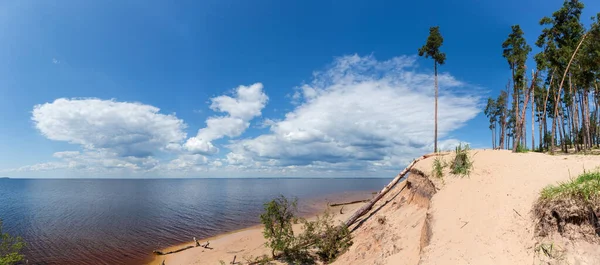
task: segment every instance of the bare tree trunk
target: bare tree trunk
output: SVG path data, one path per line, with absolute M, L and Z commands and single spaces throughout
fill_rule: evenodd
M 435 105 L 434 124 L 434 152 L 438 152 L 437 143 L 438 123 L 438 88 L 437 69 L 437 62 L 434 60 L 435 82 L 434 87 L 435 85 Z
M 596 143 L 599 147 L 600 145 L 600 132 L 599 128 L 600 122 L 600 114 L 599 105 L 600 95 L 599 97 L 600 90 L 599 90 L 597 82 L 594 83 L 596 89 L 594 94 L 595 98 L 594 97 L 596 116 L 595 124 L 596 138 Z
M 515 74 L 514 65 L 512 70 L 513 84 L 513 96 L 514 108 L 515 122 L 513 132 L 513 145 L 512 149 L 514 153 L 516 151 L 516 147 L 518 143 L 518 140 L 516 136 L 516 135 L 521 133 L 517 125 L 518 124 L 517 122 L 519 118 L 519 92 L 517 86 L 515 82 Z
M 534 115 L 535 107 L 534 109 L 535 95 L 535 87 L 532 91 L 531 110 L 531 147 L 532 145 L 531 151 L 534 151 L 535 149 L 535 119 Z
M 544 128 L 544 132 L 543 136 L 545 139 L 545 137 L 547 133 L 547 104 L 549 96 L 550 91 L 552 88 L 553 81 L 554 77 L 554 73 L 555 71 L 554 69 L 551 75 L 551 79 L 549 84 L 544 102 L 543 110 Z M 555 116 L 555 118 L 553 120 L 557 118 Z
M 563 72 L 563 77 L 559 86 L 557 95 L 560 95 L 561 90 L 564 83 L 564 80 L 572 62 L 575 56 L 581 45 L 585 39 L 587 35 L 587 33 L 585 33 L 582 37 L 582 38 L 577 47 L 573 53 L 567 66 L 564 73 Z M 554 109 L 555 117 L 558 111 L 558 101 L 556 105 L 555 103 L 555 111 Z M 552 136 L 552 140 L 554 140 L 555 129 L 553 126 Z M 552 142 L 554 148 L 554 141 L 553 143 Z
M 542 153 L 544 149 L 543 150 L 544 137 L 543 139 L 544 134 L 543 133 L 543 128 L 542 119 L 541 116 L 538 120 L 538 124 L 539 140 L 539 148 Z
M 559 116 L 560 116 L 561 130 L 562 131 L 561 134 L 560 139 L 561 137 L 561 150 L 566 153 L 568 153 L 568 151 L 566 143 L 566 133 L 565 128 L 564 117 L 561 110 Z
M 386 194 L 401 180 L 403 176 L 407 174 L 410 170 L 417 162 L 430 157 L 435 156 L 444 155 L 444 153 L 439 153 L 435 152 L 430 154 L 424 155 L 414 160 L 403 170 L 387 185 L 377 194 L 377 196 L 370 200 L 370 202 L 366 204 L 357 210 L 350 218 L 346 220 L 345 225 L 347 227 L 351 226 L 357 219 L 368 212 L 374 205 L 378 201 Z
M 522 113 L 518 119 L 516 124 L 517 130 L 515 131 L 519 131 L 524 128 L 523 124 L 524 124 L 526 108 L 527 105 L 531 94 L 531 92 L 534 88 L 535 83 L 537 76 L 538 73 L 534 71 L 532 75 L 532 82 L 530 87 L 526 93 L 525 91 L 525 97 L 524 106 L 522 110 Z M 518 133 L 515 137 L 515 144 L 519 143 L 520 133 Z M 517 146 L 515 146 L 517 145 L 513 146 L 513 152 L 516 152 Z
M 492 139 L 492 149 L 495 149 L 495 131 L 493 126 L 489 129 L 491 129 Z
M 585 87 L 584 90 L 580 93 L 579 94 L 579 101 L 581 112 L 581 137 L 583 141 L 583 149 L 584 151 L 589 149 L 590 142 L 588 124 L 588 118 L 587 101 L 585 97 L 587 93 Z
M 589 99 L 589 95 L 587 89 L 588 88 L 585 88 L 582 95 L 583 109 L 582 109 L 584 125 L 585 127 L 584 133 L 585 143 L 585 149 L 587 150 L 591 149 L 590 125 L 590 120 Z
M 504 149 L 505 145 L 506 127 L 507 123 L 506 118 L 507 120 L 508 110 L 508 99 L 510 95 L 509 91 L 510 85 L 510 80 L 509 80 L 506 86 L 507 93 L 507 97 L 505 101 L 504 111 L 503 111 L 501 119 L 501 123 L 500 144 L 500 149 Z
M 573 111 L 572 115 L 573 119 L 573 127 L 571 133 L 573 136 L 573 144 L 574 142 L 576 152 L 579 152 L 581 148 L 580 147 L 579 140 L 578 138 L 580 129 L 579 114 L 579 109 L 577 97 L 577 92 L 573 88 L 571 80 L 571 75 L 569 75 L 569 84 L 572 101 Z

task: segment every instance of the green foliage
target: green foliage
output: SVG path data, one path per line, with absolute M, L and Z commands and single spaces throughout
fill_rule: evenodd
M 440 157 L 436 157 L 433 162 L 433 176 L 438 178 L 442 178 L 443 176 L 443 169 L 448 166 L 446 162 Z
M 440 33 L 439 26 L 430 27 L 430 33 L 428 37 L 425 45 L 418 49 L 419 56 L 425 56 L 425 58 L 432 58 L 436 64 L 442 65 L 445 63 L 446 55 L 439 50 L 443 43 L 443 38 Z
M 261 222 L 264 226 L 263 234 L 267 241 L 266 245 L 272 249 L 272 256 L 276 258 L 276 252 L 280 252 L 284 255 L 289 255 L 292 253 L 288 253 L 292 248 L 295 243 L 294 233 L 291 225 L 297 221 L 295 215 L 297 211 L 297 199 L 288 200 L 287 198 L 281 195 L 270 202 L 264 204 L 264 213 L 260 215 Z
M 525 153 L 529 152 L 529 151 L 526 146 L 525 146 L 520 143 L 517 144 L 516 152 L 519 153 Z
M 469 149 L 470 151 L 469 145 L 462 146 L 460 143 L 455 150 L 455 156 L 453 161 L 451 165 L 450 164 L 451 173 L 456 175 L 467 176 L 469 175 L 473 167 L 473 163 L 469 155 Z
M 525 42 L 524 33 L 518 24 L 511 27 L 512 31 L 502 45 L 503 51 L 503 55 L 507 60 L 509 64 L 510 68 L 513 72 L 513 81 L 515 92 L 524 87 L 525 83 L 525 65 L 528 55 L 532 48 Z
M 597 172 L 587 172 L 581 175 L 577 178 L 573 180 L 559 184 L 558 186 L 551 185 L 543 189 L 540 196 L 541 200 L 549 200 L 561 197 L 565 197 L 575 199 L 581 199 L 587 202 L 589 202 L 600 199 L 600 172 L 596 171 Z
M 16 264 L 19 262 L 23 261 L 24 257 L 20 252 L 25 246 L 25 244 L 21 237 L 14 237 L 8 234 L 3 232 L 2 220 L 0 220 L 0 265 L 9 265 Z
M 299 235 L 295 236 L 292 229 L 292 225 L 297 219 L 295 215 L 297 200 L 289 200 L 283 196 L 281 196 L 265 204 L 265 211 L 261 216 L 261 222 L 266 226 L 263 233 L 267 241 L 266 245 L 272 249 L 273 258 L 281 258 L 292 264 L 314 264 L 316 257 L 326 263 L 332 261 L 343 252 L 352 244 L 350 232 L 344 225 L 334 225 L 333 216 L 328 212 L 321 216 L 315 221 L 310 221 L 302 220 L 303 226 L 303 232 Z M 268 264 L 271 260 L 264 257 L 253 261 L 253 264 Z
M 342 225 L 338 226 L 334 224 L 333 217 L 328 211 L 325 214 L 317 218 L 317 220 L 313 222 L 305 222 L 304 227 L 304 231 L 300 238 L 302 244 L 312 245 L 316 248 L 316 253 L 322 261 L 327 263 L 332 261 L 341 254 L 345 252 L 352 244 L 350 232 L 346 226 Z

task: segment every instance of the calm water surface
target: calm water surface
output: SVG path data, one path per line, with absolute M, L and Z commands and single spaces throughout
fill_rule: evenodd
M 24 237 L 28 245 L 26 254 L 30 264 L 142 264 L 148 261 L 152 250 L 191 241 L 192 237 L 203 238 L 257 224 L 263 203 L 280 194 L 299 197 L 301 206 L 300 211 L 305 214 L 316 210 L 317 201 L 342 199 L 349 196 L 370 198 L 368 192 L 380 190 L 390 179 L 180 179 L 108 180 L 70 179 L 66 180 L 18 179 L 0 179 L 0 217 L 4 222 L 6 232 Z

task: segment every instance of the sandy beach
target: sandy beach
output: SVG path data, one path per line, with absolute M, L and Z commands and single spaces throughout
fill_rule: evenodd
M 545 242 L 551 242 L 565 251 L 564 260 L 570 264 L 600 264 L 600 249 L 595 245 L 582 241 L 565 240 L 559 237 L 537 238 L 534 234 L 534 219 L 531 212 L 532 206 L 542 187 L 571 179 L 587 170 L 593 170 L 600 166 L 600 157 L 576 155 L 549 155 L 537 153 L 516 154 L 509 151 L 483 150 L 472 150 L 469 155 L 474 159 L 474 169 L 468 177 L 461 177 L 445 172 L 443 180 L 430 177 L 434 158 L 428 158 L 417 163 L 409 175 L 408 180 L 397 185 L 351 228 L 354 243 L 349 250 L 337 259 L 335 264 L 545 264 L 535 246 Z M 212 238 L 200 240 L 203 244 L 208 240 L 213 249 L 193 248 L 178 253 L 156 257 L 152 264 L 209 264 L 218 264 L 222 261 L 229 265 L 235 255 L 240 264 L 245 264 L 245 259 L 271 253 L 265 246 L 260 225 Z M 339 207 L 332 208 L 337 220 L 344 220 L 362 204 L 344 205 L 344 214 L 339 215 Z M 449 154 L 442 157 L 449 161 L 453 156 Z M 164 251 L 183 247 L 175 246 Z
M 199 247 L 191 248 L 177 253 L 166 255 L 156 255 L 150 265 L 156 264 L 160 265 L 164 261 L 165 264 L 218 264 L 222 261 L 228 264 L 236 257 L 236 261 L 245 264 L 247 259 L 264 255 L 270 255 L 270 250 L 264 246 L 265 240 L 262 233 L 263 225 L 258 225 L 209 238 L 199 239 L 200 244 L 210 242 L 210 249 Z M 347 218 L 364 203 L 357 203 L 348 205 L 329 207 L 329 211 L 334 215 L 334 221 L 339 222 Z M 193 241 L 185 244 L 170 247 L 161 251 L 167 252 L 195 245 Z M 294 225 L 294 231 L 298 232 L 301 231 L 301 223 Z M 317 217 L 314 215 L 307 218 L 309 220 L 313 220 Z M 343 206 L 343 214 L 339 213 Z M 346 197 L 346 199 L 351 199 L 355 197 Z

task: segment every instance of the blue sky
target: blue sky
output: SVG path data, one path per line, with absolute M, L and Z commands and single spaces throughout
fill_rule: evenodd
M 446 122 L 440 125 L 442 146 L 449 147 L 461 140 L 482 148 L 491 146 L 487 121 L 481 111 L 485 99 L 503 89 L 509 76 L 508 66 L 501 54 L 501 44 L 514 24 L 520 24 L 532 46 L 541 29 L 537 22 L 560 7 L 563 1 L 496 1 L 464 0 L 459 6 L 454 2 L 436 0 L 426 4 L 416 1 L 33 1 L 0 1 L 0 92 L 0 175 L 15 177 L 216 177 L 239 176 L 390 176 L 414 157 L 432 149 L 432 61 L 416 57 L 417 49 L 424 43 L 430 26 L 439 25 L 445 40 L 442 50 L 447 53 L 447 63 L 441 69 L 441 114 Z M 600 4 L 588 0 L 583 18 L 586 23 Z

